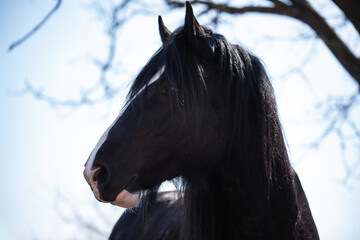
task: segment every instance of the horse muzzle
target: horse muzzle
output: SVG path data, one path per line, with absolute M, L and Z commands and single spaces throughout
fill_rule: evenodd
M 101 202 L 108 203 L 125 208 L 131 208 L 135 207 L 138 203 L 140 198 L 140 194 L 138 192 L 134 193 L 131 193 L 126 190 L 125 189 L 119 192 L 119 193 L 114 200 L 110 201 L 106 201 L 101 198 L 99 189 L 98 184 L 98 175 L 102 168 L 101 166 L 94 169 L 91 169 L 87 166 L 85 166 L 85 169 L 83 173 L 85 179 L 90 186 L 91 189 L 96 199 Z

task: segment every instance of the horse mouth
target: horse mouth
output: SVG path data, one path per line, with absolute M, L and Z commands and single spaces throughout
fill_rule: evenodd
M 136 206 L 139 203 L 140 199 L 140 191 L 136 190 L 134 191 L 130 189 L 135 189 L 135 186 L 138 179 L 138 176 L 133 176 L 128 183 L 120 193 L 116 196 L 115 200 L 109 202 L 113 205 L 114 205 L 125 208 L 132 208 Z
M 83 174 L 85 179 L 90 186 L 95 198 L 99 201 L 105 203 L 110 203 L 114 205 L 126 208 L 131 208 L 135 207 L 138 203 L 140 199 L 140 195 L 139 191 L 135 190 L 133 190 L 135 187 L 138 177 L 136 176 L 132 177 L 128 183 L 126 184 L 125 188 L 118 193 L 113 200 L 105 200 L 99 195 L 101 195 L 99 189 L 98 183 L 98 179 L 99 173 L 102 167 L 98 167 L 88 171 L 85 169 Z

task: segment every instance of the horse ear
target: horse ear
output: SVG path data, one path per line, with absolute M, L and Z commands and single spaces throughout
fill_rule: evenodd
M 159 14 L 158 18 L 159 30 L 161 39 L 164 45 L 165 42 L 171 35 L 172 34 L 170 30 L 165 26 L 161 16 Z
M 195 40 L 196 42 L 196 37 L 197 37 L 203 34 L 204 32 L 203 28 L 200 25 L 194 15 L 192 7 L 188 0 L 187 2 L 186 0 L 186 11 L 185 20 L 184 29 L 187 39 L 192 45 L 196 45 Z
M 194 15 L 192 7 L 188 0 L 187 2 L 186 0 L 186 12 L 185 19 L 184 30 L 186 37 L 186 38 L 189 43 L 202 58 L 209 60 L 213 58 L 215 49 L 214 43 L 214 39 L 211 38 L 206 36 L 210 34 L 207 34 L 205 30 L 198 22 Z

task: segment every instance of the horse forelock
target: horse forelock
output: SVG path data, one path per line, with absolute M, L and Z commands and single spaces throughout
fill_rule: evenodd
M 153 75 L 159 68 L 159 66 L 164 66 L 163 76 L 165 81 L 167 81 L 170 88 L 177 89 L 172 94 L 177 95 L 174 99 L 176 105 L 183 105 L 184 101 L 186 101 L 185 108 L 190 108 L 199 102 L 203 98 L 206 91 L 206 85 L 204 72 L 200 58 L 196 54 L 187 43 L 183 36 L 182 28 L 178 28 L 173 34 L 167 42 L 157 51 L 143 68 L 135 79 L 127 97 L 129 100 L 135 96 L 140 89 L 146 87 L 147 83 L 146 79 Z

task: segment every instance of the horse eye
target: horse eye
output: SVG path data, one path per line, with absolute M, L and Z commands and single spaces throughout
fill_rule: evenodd
M 164 88 L 166 89 L 163 89 L 162 93 L 166 95 L 170 95 L 171 94 L 171 90 L 168 88 Z
M 179 91 L 177 90 L 179 89 L 173 88 L 164 88 L 162 91 L 163 94 L 167 95 L 171 95 Z

